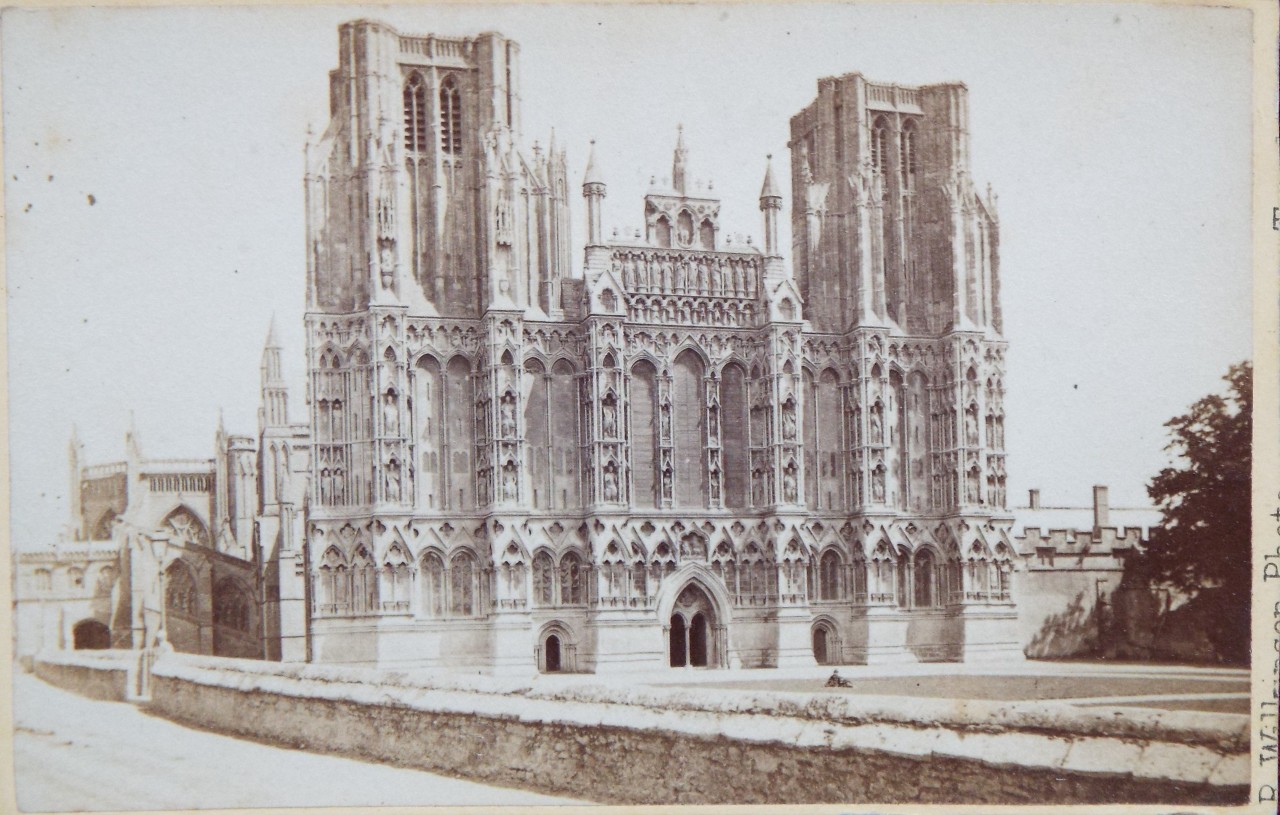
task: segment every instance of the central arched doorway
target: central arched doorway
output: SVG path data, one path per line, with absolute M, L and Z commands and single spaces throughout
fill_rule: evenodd
M 710 598 L 702 588 L 692 583 L 684 588 L 678 596 L 669 621 L 669 663 L 671 667 L 714 667 L 718 664 L 716 641 L 717 633 L 714 606 Z

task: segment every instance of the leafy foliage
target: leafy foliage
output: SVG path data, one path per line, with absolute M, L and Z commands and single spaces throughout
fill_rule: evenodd
M 1248 361 L 1232 366 L 1224 378 L 1228 385 L 1226 395 L 1212 394 L 1197 400 L 1186 413 L 1166 422 L 1172 437 L 1166 448 L 1174 457 L 1173 465 L 1162 470 L 1148 485 L 1148 493 L 1163 513 L 1163 524 L 1152 530 L 1150 542 L 1140 559 L 1148 578 L 1191 596 L 1213 595 L 1207 633 L 1221 658 L 1236 662 L 1248 658 L 1251 549 L 1250 494 L 1251 490 L 1252 366 Z

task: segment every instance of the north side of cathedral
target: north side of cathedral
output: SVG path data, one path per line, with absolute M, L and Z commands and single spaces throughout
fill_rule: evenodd
M 288 660 L 519 672 L 614 672 L 670 666 L 723 668 L 1005 658 L 1023 654 L 1013 579 L 1023 563 L 1005 488 L 1004 361 L 996 200 L 970 179 L 967 89 L 959 82 L 917 87 L 873 83 L 857 73 L 819 80 L 815 100 L 790 119 L 791 190 L 781 190 L 762 156 L 759 243 L 723 232 L 713 191 L 692 184 L 685 141 L 677 133 L 671 174 L 643 197 L 643 230 L 606 236 L 600 217 L 609 177 L 590 154 L 575 185 L 562 147 L 523 147 L 518 44 L 494 32 L 467 38 L 406 35 L 364 19 L 341 26 L 327 130 L 307 147 L 306 421 L 291 423 L 274 332 L 264 350 L 258 435 L 217 434 L 215 458 L 191 463 L 145 459 L 132 433 L 125 463 L 87 467 L 72 444 L 73 525 L 57 548 L 19 557 L 19 622 L 45 645 L 147 647 L 163 641 L 180 650 Z M 570 195 L 586 199 L 585 256 L 570 251 Z M 65 603 L 21 602 L 57 570 Z M 791 217 L 790 260 L 778 240 L 781 217 Z

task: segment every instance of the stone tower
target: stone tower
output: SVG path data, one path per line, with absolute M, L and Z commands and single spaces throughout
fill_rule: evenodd
M 307 149 L 309 307 L 339 313 L 358 311 L 372 303 L 416 306 L 415 312 L 477 318 L 489 304 L 557 311 L 557 283 L 570 266 L 565 155 L 535 148 L 530 157 L 520 153 L 519 45 L 491 32 L 474 38 L 404 37 L 385 24 L 360 20 L 340 27 L 339 67 L 330 74 L 330 122 L 323 136 Z
M 817 99 L 791 119 L 794 263 L 811 324 L 819 331 L 839 331 L 858 326 L 890 327 L 912 335 L 939 335 L 949 331 L 1001 331 L 998 267 L 998 225 L 992 196 L 977 194 L 970 176 L 967 90 L 963 84 L 943 84 L 912 88 L 871 83 L 858 73 L 820 80 Z

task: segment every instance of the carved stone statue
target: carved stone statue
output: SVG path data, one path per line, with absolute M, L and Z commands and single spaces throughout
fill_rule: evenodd
M 978 437 L 978 427 L 976 414 L 969 410 L 965 411 L 965 423 L 966 443 L 970 446 L 977 446 L 979 442 Z
M 793 402 L 788 401 L 782 405 L 781 416 L 781 423 L 783 438 L 786 440 L 794 440 L 796 437 L 796 427 L 795 406 Z
M 661 415 L 660 424 L 661 438 L 665 439 L 670 438 L 671 432 L 670 404 L 663 404 L 661 407 Z
M 400 501 L 400 479 L 398 463 L 393 459 L 384 466 L 384 500 L 393 501 Z
M 784 501 L 788 503 L 795 503 L 797 500 L 797 481 L 796 470 L 794 466 L 789 466 L 784 470 L 783 477 L 783 483 Z
M 883 503 L 885 500 L 886 487 L 885 482 L 886 475 L 883 469 L 878 468 L 872 472 L 872 495 L 874 503 Z
M 509 501 L 513 501 L 517 500 L 518 494 L 518 489 L 516 468 L 514 464 L 509 463 L 503 468 L 502 475 L 502 491 L 503 499 Z
M 872 444 L 883 444 L 883 428 L 881 416 L 882 406 L 878 403 L 872 407 L 870 415 L 870 435 Z
M 399 413 L 395 395 L 393 392 L 389 392 L 384 395 L 383 406 L 383 413 L 384 429 L 387 435 L 397 435 L 399 431 L 398 427 Z
M 619 488 L 617 468 L 612 462 L 604 469 L 603 480 L 604 501 L 609 502 L 617 502 L 619 499 Z
M 510 438 L 516 436 L 516 420 L 515 401 L 513 396 L 509 393 L 503 396 L 500 402 L 500 434 L 505 438 Z
M 602 433 L 605 438 L 616 438 L 617 434 L 617 405 L 610 399 L 602 405 Z

